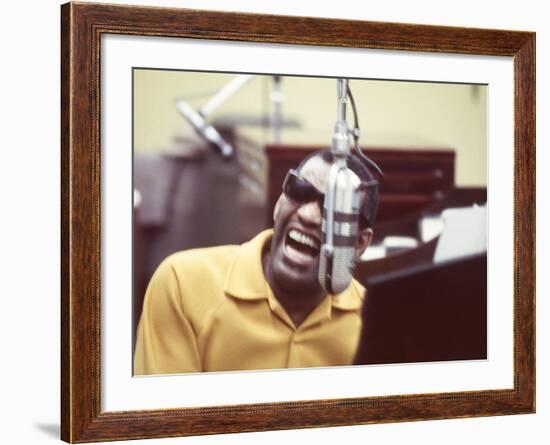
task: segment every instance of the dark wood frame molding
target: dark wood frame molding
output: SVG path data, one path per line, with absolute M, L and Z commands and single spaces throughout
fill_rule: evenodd
M 61 285 L 61 438 L 69 442 L 84 442 L 360 424 L 417 420 L 530 413 L 535 412 L 535 33 L 523 32 L 328 19 L 83 3 L 70 3 L 61 6 L 61 200 L 62 204 Z M 293 402 L 129 412 L 102 412 L 100 401 L 100 160 L 100 37 L 105 33 L 294 44 L 508 56 L 513 56 L 515 77 L 514 304 L 514 389 Z

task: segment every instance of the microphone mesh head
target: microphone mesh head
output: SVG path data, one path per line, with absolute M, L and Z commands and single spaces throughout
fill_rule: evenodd
M 349 285 L 352 279 L 352 265 L 354 258 L 354 247 L 335 247 L 335 251 L 333 263 L 332 278 L 332 287 L 333 293 L 339 293 L 345 290 Z
M 319 263 L 318 279 L 320 284 L 327 293 L 337 294 L 343 291 L 349 286 L 353 276 L 352 276 L 354 261 L 354 248 L 345 246 L 347 247 L 334 247 L 333 255 L 325 256 L 322 251 Z

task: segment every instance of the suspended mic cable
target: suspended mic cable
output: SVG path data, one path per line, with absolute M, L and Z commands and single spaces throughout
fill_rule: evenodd
M 358 116 L 357 110 L 354 98 L 348 83 L 347 88 L 347 96 L 349 97 L 354 117 L 354 127 L 351 133 L 354 139 L 354 146 L 355 150 L 360 157 L 379 174 L 381 180 L 383 181 L 384 175 L 380 167 L 364 153 L 359 144 L 359 140 L 360 132 Z

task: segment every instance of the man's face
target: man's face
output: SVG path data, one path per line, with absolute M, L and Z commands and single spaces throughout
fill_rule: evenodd
M 274 231 L 270 257 L 272 278 L 276 280 L 278 286 L 289 292 L 319 291 L 318 275 L 320 251 L 322 235 L 321 230 L 322 210 L 317 202 L 299 203 L 282 194 L 277 202 L 274 212 Z M 323 193 L 330 166 L 319 155 L 308 160 L 302 167 L 299 173 L 301 177 L 305 179 Z M 368 244 L 372 231 L 368 230 L 368 238 L 365 245 L 358 240 L 358 254 L 362 253 Z

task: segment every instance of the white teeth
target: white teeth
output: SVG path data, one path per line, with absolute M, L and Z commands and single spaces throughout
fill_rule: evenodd
M 301 232 L 297 230 L 294 229 L 289 232 L 289 237 L 295 241 L 310 247 L 314 249 L 318 248 L 317 242 L 312 237 Z

